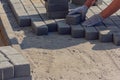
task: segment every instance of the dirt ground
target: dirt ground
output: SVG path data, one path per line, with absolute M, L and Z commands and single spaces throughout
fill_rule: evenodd
M 49 35 L 45 36 L 36 36 L 29 27 L 21 28 L 15 23 L 15 20 L 13 16 L 12 15 L 11 21 L 14 22 L 14 26 L 13 29 L 21 47 L 23 55 L 29 60 L 31 67 L 31 72 L 33 80 L 120 80 L 120 47 L 116 46 L 112 43 L 102 43 L 98 41 L 88 41 L 84 39 L 79 39 L 71 38 L 71 36 L 69 35 L 58 35 L 58 33 L 49 33 Z
M 31 33 L 31 30 L 27 28 L 26 30 L 24 27 L 24 31 L 20 30 L 21 31 L 16 32 L 16 34 L 18 37 L 20 44 L 22 48 L 23 56 L 24 54 L 29 61 L 30 61 L 32 72 L 33 80 L 120 80 L 120 76 L 119 78 L 120 72 L 120 47 L 118 47 L 114 45 L 111 43 L 101 43 L 98 41 L 87 41 L 84 39 L 74 39 L 69 36 L 58 35 L 57 33 L 51 33 L 47 36 L 44 36 L 38 37 Z

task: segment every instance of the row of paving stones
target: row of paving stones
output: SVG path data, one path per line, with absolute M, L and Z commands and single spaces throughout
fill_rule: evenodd
M 70 34 L 73 36 L 71 37 L 78 38 L 84 38 L 84 37 L 88 40 L 95 40 L 99 39 L 102 42 L 113 42 L 117 45 L 120 45 L 120 35 L 119 31 L 120 31 L 119 25 L 118 27 L 115 23 L 115 21 L 118 25 L 119 21 L 119 20 L 114 21 L 110 18 L 107 19 L 100 25 L 92 27 L 84 27 L 80 25 L 70 25 L 66 24 L 66 20 L 64 19 L 51 19 L 47 17 L 46 13 L 46 9 L 42 3 L 41 4 L 40 0 L 9 0 L 11 6 L 14 13 L 16 13 L 20 11 L 21 10 L 25 10 L 22 12 L 28 15 L 26 16 L 30 18 L 28 19 L 31 19 L 32 28 L 33 28 L 37 35 L 45 35 L 49 33 L 47 32 L 51 32 L 58 31 L 58 33 L 63 35 Z M 87 17 L 89 17 L 94 14 L 99 13 L 103 8 L 107 6 L 107 5 L 103 3 L 104 4 L 99 7 L 92 7 L 88 12 Z M 28 24 L 26 19 L 23 19 L 24 23 L 21 24 L 27 23 Z M 19 17 L 15 17 L 18 18 L 22 23 L 22 19 Z M 14 15 L 18 16 L 20 14 L 21 16 L 21 13 L 19 13 Z M 21 7 L 15 8 L 17 7 L 15 6 L 23 6 Z M 115 16 L 116 17 L 119 19 L 119 17 Z M 76 22 L 77 21 L 73 21 L 71 22 Z M 71 21 L 71 20 L 69 21 L 70 23 Z M 26 17 L 22 17 L 25 18 L 26 18 Z M 75 20 L 77 19 L 72 19 Z M 24 14 L 23 16 L 25 16 Z
M 30 65 L 28 61 L 21 55 L 23 54 L 21 54 L 13 48 L 10 46 L 6 46 L 4 47 L 0 47 L 0 80 L 31 80 L 30 69 Z

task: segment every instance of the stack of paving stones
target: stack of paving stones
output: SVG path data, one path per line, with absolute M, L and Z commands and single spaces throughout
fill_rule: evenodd
M 68 13 L 69 5 L 68 4 L 69 0 L 45 0 L 45 5 L 48 17 L 51 18 L 56 18 L 54 19 L 59 18 L 65 18 Z
M 30 18 L 26 12 L 23 5 L 22 4 L 20 0 L 8 0 L 10 4 L 10 6 L 15 16 L 18 23 L 21 27 L 30 26 L 31 25 L 31 21 Z
M 74 15 L 68 15 L 65 20 L 65 18 L 61 19 L 49 18 L 46 13 L 46 7 L 48 11 L 52 11 L 53 10 L 54 12 L 54 8 L 52 9 L 47 7 L 48 3 L 48 2 L 52 1 L 46 0 L 45 2 L 46 6 L 44 6 L 40 0 L 17 0 L 15 1 L 20 1 L 20 5 L 21 3 L 23 7 L 24 5 L 24 9 L 28 15 L 28 17 L 30 17 L 32 21 L 31 22 L 34 29 L 37 35 L 41 35 L 46 34 L 50 31 L 51 32 L 58 31 L 59 34 L 64 35 L 70 35 L 74 38 L 84 38 L 88 40 L 98 40 L 98 38 L 100 42 L 113 42 L 117 45 L 120 45 L 120 37 L 119 39 L 120 33 L 117 31 L 120 31 L 120 27 L 118 28 L 119 24 L 118 23 L 120 22 L 116 22 L 119 21 L 120 21 L 119 18 L 120 20 L 119 16 L 117 19 L 118 19 L 117 21 L 113 22 L 114 20 L 112 22 L 111 18 L 106 19 L 103 23 L 97 26 L 89 27 L 85 27 L 81 25 L 80 24 L 81 21 L 80 16 L 82 15 L 78 14 Z M 96 13 L 102 12 L 100 11 L 107 6 L 103 2 L 103 6 L 102 4 L 99 8 L 96 6 L 92 7 L 88 12 L 87 16 L 88 18 Z M 28 8 L 27 6 L 29 2 L 29 6 L 31 6 L 32 10 L 31 12 L 31 9 L 26 9 Z M 36 13 L 38 15 L 36 16 L 31 16 L 32 13 Z M 53 2 L 55 1 L 56 3 L 56 0 L 52 0 Z M 116 23 L 118 26 L 117 26 L 113 23 Z M 118 12 L 117 15 L 120 15 Z M 13 0 L 9 0 L 11 1 Z M 28 3 L 26 3 L 27 1 Z M 57 9 L 56 7 L 55 9 Z M 14 11 L 16 11 L 15 9 Z M 39 15 L 39 19 L 38 17 Z
M 31 80 L 30 69 L 30 65 L 28 61 L 18 52 L 16 50 L 9 46 L 5 46 L 7 47 L 0 47 L 0 80 Z

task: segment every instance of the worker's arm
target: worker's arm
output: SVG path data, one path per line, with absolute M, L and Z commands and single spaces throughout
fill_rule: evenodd
M 104 19 L 110 16 L 114 13 L 120 9 L 120 0 L 113 0 L 111 4 L 99 14 L 96 14 L 91 17 L 82 24 L 85 26 L 92 26 L 102 22 Z
M 69 12 L 69 15 L 73 15 L 76 14 L 81 13 L 82 17 L 82 21 L 84 21 L 86 16 L 86 14 L 90 6 L 92 6 L 95 2 L 97 0 L 87 0 L 84 5 L 74 9 Z
M 107 8 L 103 10 L 100 14 L 103 18 L 106 18 L 110 16 L 114 13 L 120 9 L 120 0 L 113 0 L 113 1 Z

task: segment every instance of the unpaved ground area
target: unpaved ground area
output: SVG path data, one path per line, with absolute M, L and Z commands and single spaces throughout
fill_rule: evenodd
M 56 33 L 50 33 L 49 35 L 45 36 L 37 36 L 34 34 L 32 32 L 31 28 L 27 27 L 25 28 L 21 28 L 17 25 L 13 15 L 12 15 L 10 11 L 7 12 L 11 15 L 9 15 L 9 18 L 12 24 L 13 28 L 14 31 L 21 47 L 23 55 L 30 61 L 31 67 L 31 71 L 33 79 L 34 80 L 120 80 L 120 76 L 119 78 L 120 72 L 120 47 L 118 47 L 114 45 L 111 43 L 101 43 L 98 41 L 88 41 L 84 39 L 75 39 L 68 35 L 59 35 Z

